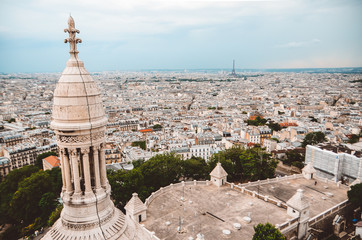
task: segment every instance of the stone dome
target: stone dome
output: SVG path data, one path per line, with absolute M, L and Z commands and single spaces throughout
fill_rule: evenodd
M 57 84 L 54 94 L 54 101 L 51 126 L 54 130 L 70 131 L 81 130 L 86 130 L 105 126 L 107 122 L 104 111 L 100 92 L 97 85 L 84 67 L 84 63 L 76 58 L 78 57 L 71 57 L 67 62 L 64 70 Z

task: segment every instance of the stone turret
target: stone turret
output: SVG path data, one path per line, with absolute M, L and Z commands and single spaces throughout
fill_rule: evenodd
M 147 215 L 146 214 L 147 207 L 144 204 L 139 198 L 137 193 L 133 193 L 132 196 L 132 197 L 125 207 L 127 217 L 128 216 L 137 222 L 141 222 L 146 220 Z
M 99 88 L 85 68 L 83 62 L 78 59 L 77 43 L 82 41 L 75 36 L 80 31 L 76 29 L 73 18 L 69 16 L 68 27 L 64 31 L 69 33 L 69 38 L 65 39 L 65 43 L 70 43 L 70 57 L 54 91 L 54 102 L 51 126 L 55 133 L 59 150 L 63 185 L 61 195 L 63 202 L 63 208 L 60 218 L 52 227 L 43 239 L 105 239 L 112 240 L 117 239 L 121 240 L 132 239 L 150 239 L 140 226 L 132 221 L 116 208 L 110 198 L 111 189 L 107 179 L 104 147 L 107 119 L 104 111 Z
M 296 194 L 294 195 L 286 202 L 287 206 L 287 214 L 291 216 L 292 217 L 298 217 L 298 223 L 299 221 L 298 230 L 298 239 L 302 239 L 307 233 L 308 228 L 309 212 L 310 206 L 307 200 L 304 195 L 304 190 L 300 189 L 298 189 Z
M 313 162 L 309 162 L 302 170 L 302 174 L 304 178 L 308 179 L 312 179 L 314 175 L 316 172 L 316 171 L 313 166 L 312 163 Z
M 218 162 L 216 166 L 212 171 L 210 174 L 211 179 L 210 181 L 215 185 L 219 187 L 225 184 L 227 180 L 227 175 L 228 175 L 226 171 L 222 167 L 220 162 Z

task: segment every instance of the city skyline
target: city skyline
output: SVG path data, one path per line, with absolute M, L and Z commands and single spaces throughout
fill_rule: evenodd
M 0 13 L 0 72 L 10 73 L 15 72 L 62 72 L 63 62 L 67 59 L 66 44 L 58 40 L 63 38 L 61 30 L 65 28 L 64 23 L 70 12 L 77 22 L 76 27 L 82 30 L 79 36 L 85 41 L 78 46 L 80 59 L 87 60 L 87 69 L 92 72 L 99 71 L 161 69 L 232 69 L 232 59 L 236 60 L 236 69 L 296 68 L 362 67 L 362 47 L 359 40 L 362 35 L 362 29 L 357 26 L 361 19 L 362 2 L 356 1 L 341 2 L 337 1 L 237 1 L 226 2 L 212 1 L 171 1 L 167 2 L 159 1 L 108 1 L 102 4 L 95 1 L 54 1 L 50 4 L 39 0 L 31 1 L 2 1 Z

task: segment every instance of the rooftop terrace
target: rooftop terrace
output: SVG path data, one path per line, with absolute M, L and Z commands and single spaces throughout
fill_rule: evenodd
M 284 203 L 290 199 L 296 192 L 299 188 L 304 189 L 304 193 L 308 200 L 310 205 L 310 218 L 326 210 L 347 199 L 347 188 L 343 186 L 338 187 L 335 183 L 318 180 L 315 186 L 315 180 L 308 180 L 300 177 L 300 175 L 295 178 L 291 176 L 277 179 L 272 179 L 268 182 L 263 180 L 259 186 L 255 183 L 247 184 L 242 185 L 249 194 L 241 192 L 241 187 L 234 186 L 234 190 L 228 184 L 218 188 L 212 184 L 208 185 L 204 182 L 186 182 L 184 187 L 180 184 L 172 185 L 160 190 L 151 197 L 148 201 L 147 220 L 141 223 L 148 229 L 155 232 L 155 235 L 161 239 L 189 239 L 190 236 L 196 239 L 196 235 L 200 233 L 204 234 L 205 239 L 251 239 L 254 233 L 253 226 L 259 223 L 264 223 L 269 222 L 274 225 L 283 223 L 294 218 L 287 214 Z M 253 196 L 249 195 L 251 191 L 269 197 L 281 203 L 281 207 Z M 234 223 L 242 224 L 240 230 L 234 229 Z M 247 223 L 243 218 L 247 216 L 251 217 L 251 222 Z M 230 230 L 230 235 L 223 234 L 223 230 Z M 181 232 L 177 231 L 181 220 Z M 183 195 L 184 200 L 180 200 Z

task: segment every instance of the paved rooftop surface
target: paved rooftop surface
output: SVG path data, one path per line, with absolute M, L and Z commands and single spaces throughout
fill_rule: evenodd
M 291 218 L 287 215 L 286 210 L 271 204 L 267 204 L 262 200 L 243 194 L 224 186 L 219 189 L 213 185 L 208 186 L 185 186 L 185 201 L 181 201 L 182 191 L 182 187 L 177 187 L 160 195 L 153 200 L 149 206 L 147 213 L 147 220 L 143 222 L 148 230 L 155 231 L 157 237 L 164 239 L 188 239 L 190 236 L 196 239 L 196 235 L 200 232 L 205 235 L 205 239 L 251 239 L 254 233 L 253 226 L 260 222 L 270 222 L 273 224 L 282 223 Z M 181 217 L 182 225 L 182 233 L 176 232 L 179 225 L 179 217 Z M 234 223 L 241 223 L 241 230 L 237 230 L 232 227 Z M 225 237 L 222 232 L 225 229 L 230 230 L 232 235 Z M 250 215 L 252 222 L 247 224 L 242 218 Z M 215 217 L 205 212 L 212 213 Z M 166 222 L 171 222 L 167 227 Z M 253 203 L 252 207 L 249 203 Z
M 141 223 L 148 229 L 155 232 L 157 237 L 169 240 L 173 239 L 180 240 L 186 240 L 190 237 L 196 239 L 196 235 L 200 232 L 205 235 L 205 240 L 214 239 L 251 239 L 254 233 L 253 226 L 259 223 L 264 223 L 269 222 L 273 224 L 281 224 L 292 218 L 287 213 L 286 209 L 281 208 L 251 196 L 232 189 L 226 186 L 219 188 L 213 185 L 205 186 L 185 186 L 184 201 L 181 201 L 182 194 L 182 186 L 178 186 L 163 193 L 155 198 L 148 207 L 147 214 L 147 220 Z M 296 179 L 282 180 L 278 182 L 274 183 L 261 184 L 259 188 L 260 194 L 267 195 L 276 200 L 287 201 L 295 194 L 298 188 L 302 188 L 310 204 L 310 218 L 347 199 L 347 188 L 342 187 L 338 188 L 336 184 L 317 181 L 317 185 L 315 185 L 315 180 L 309 180 L 302 178 Z M 241 230 L 236 230 L 233 226 L 234 223 L 241 223 Z M 252 221 L 248 224 L 242 219 L 246 216 L 250 216 Z M 258 192 L 258 186 L 246 187 L 246 189 L 252 190 Z M 182 233 L 177 233 L 177 228 L 181 219 Z M 227 237 L 221 232 L 226 229 L 232 233 Z
M 299 188 L 304 190 L 304 196 L 307 198 L 310 205 L 310 218 L 330 208 L 347 199 L 347 193 L 348 189 L 343 186 L 337 187 L 337 185 L 329 182 L 328 183 L 318 180 L 315 186 L 315 180 L 308 180 L 304 178 L 293 179 L 280 181 L 275 183 L 261 184 L 259 188 L 259 192 L 263 195 L 267 195 L 275 199 L 278 199 L 286 203 L 296 192 Z M 254 186 L 245 188 L 253 191 L 258 191 L 258 186 Z

